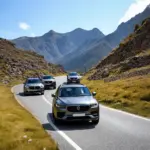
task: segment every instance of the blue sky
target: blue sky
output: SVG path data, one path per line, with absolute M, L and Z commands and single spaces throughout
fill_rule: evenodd
M 42 35 L 52 29 L 54 31 L 64 33 L 73 30 L 78 27 L 89 30 L 96 27 L 100 29 L 104 34 L 108 34 L 114 31 L 117 27 L 120 22 L 126 21 L 132 17 L 136 14 L 144 10 L 144 9 L 149 2 L 150 4 L 150 0 L 0 0 L 0 37 L 8 38 L 9 39 L 16 38 L 22 36 L 38 36 Z

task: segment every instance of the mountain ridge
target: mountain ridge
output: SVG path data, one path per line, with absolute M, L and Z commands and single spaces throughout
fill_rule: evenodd
M 12 40 L 16 45 L 17 48 L 22 48 L 26 50 L 30 50 L 29 49 L 37 52 L 42 55 L 44 55 L 46 60 L 49 61 L 56 62 L 57 59 L 71 52 L 76 49 L 81 45 L 87 40 L 90 40 L 99 38 L 103 38 L 105 35 L 100 31 L 96 28 L 94 28 L 90 30 L 86 30 L 79 28 L 78 28 L 74 30 L 66 33 L 58 33 L 53 30 L 51 30 L 41 36 L 37 37 L 22 37 Z

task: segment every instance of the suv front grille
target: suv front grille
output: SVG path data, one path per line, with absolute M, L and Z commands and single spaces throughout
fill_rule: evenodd
M 28 88 L 33 89 L 40 89 L 40 86 L 31 86 Z
M 52 83 L 52 81 L 45 81 L 45 83 Z
M 68 106 L 67 109 L 68 111 L 73 112 L 81 112 L 88 111 L 90 107 L 91 106 L 85 105 L 87 106 Z
M 71 80 L 77 80 L 77 78 L 71 78 Z

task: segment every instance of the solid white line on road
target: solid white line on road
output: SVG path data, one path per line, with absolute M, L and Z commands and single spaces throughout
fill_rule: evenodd
M 133 117 L 139 119 L 141 119 L 145 121 L 150 121 L 150 119 L 146 118 L 133 114 L 120 110 L 108 107 L 100 104 L 100 107 L 102 107 L 106 109 L 120 113 L 121 113 L 125 115 L 129 115 L 127 116 Z
M 83 150 L 71 139 L 63 132 L 58 129 L 49 118 L 49 122 L 53 129 L 61 135 L 65 140 L 77 150 Z M 42 97 L 46 103 L 52 106 L 52 104 L 44 97 L 46 96 L 42 96 Z

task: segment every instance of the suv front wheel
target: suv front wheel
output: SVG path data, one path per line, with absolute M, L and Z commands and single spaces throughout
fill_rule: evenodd
M 93 120 L 92 123 L 93 125 L 97 125 L 99 123 L 99 119 L 95 120 Z

